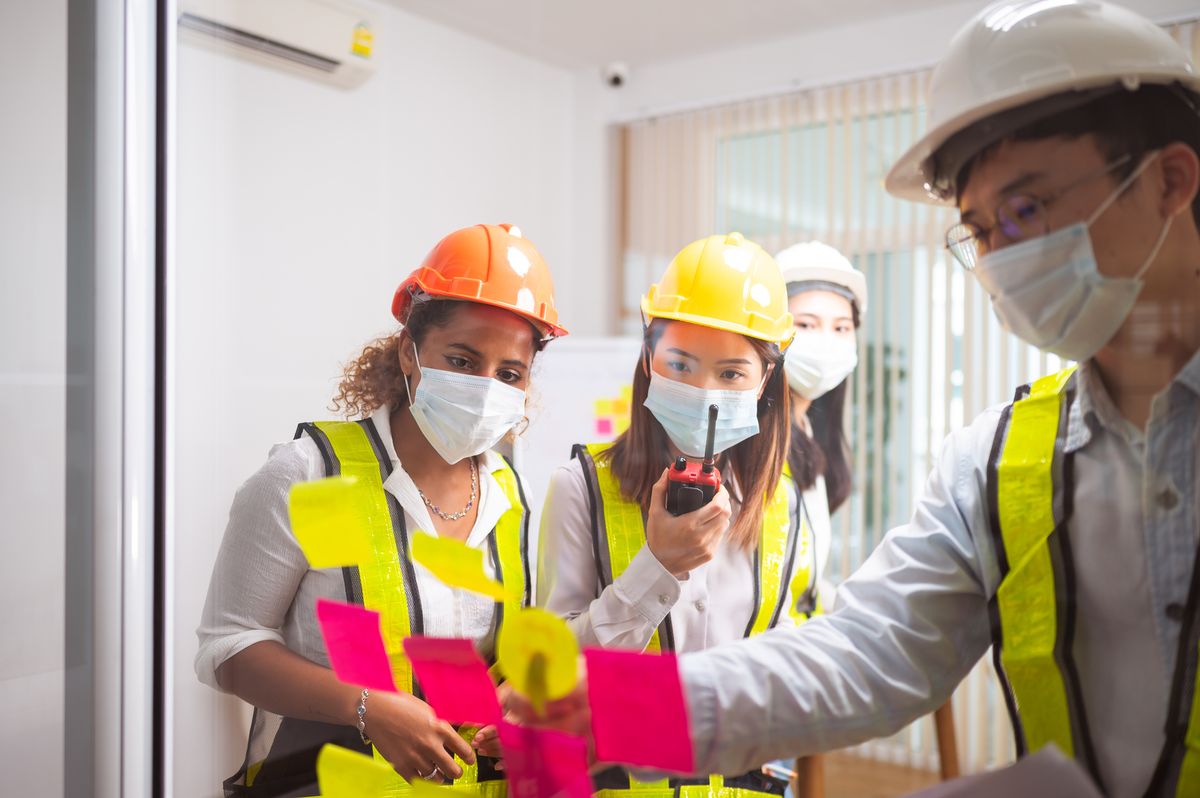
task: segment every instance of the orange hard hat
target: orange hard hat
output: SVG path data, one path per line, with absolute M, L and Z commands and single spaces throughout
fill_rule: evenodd
M 559 325 L 554 300 L 552 279 L 547 265 L 533 244 L 524 238 L 516 226 L 508 224 L 490 225 L 480 224 L 458 230 L 444 237 L 426 257 L 424 262 L 397 288 L 391 310 L 398 321 L 405 322 L 415 290 L 437 297 L 478 302 L 506 309 L 529 320 L 548 338 L 565 335 L 567 331 Z

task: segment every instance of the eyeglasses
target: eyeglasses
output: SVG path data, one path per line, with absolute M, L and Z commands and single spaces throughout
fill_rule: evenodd
M 1049 228 L 1046 211 L 1047 207 L 1073 189 L 1111 173 L 1129 162 L 1133 156 L 1126 154 L 1113 161 L 1100 170 L 1090 173 L 1067 184 L 1052 192 L 1038 196 L 1019 194 L 1006 197 L 994 209 L 995 224 L 987 228 L 970 222 L 958 222 L 946 231 L 946 247 L 960 264 L 968 270 L 973 269 L 978 259 L 989 251 L 993 234 L 998 234 L 1005 244 L 1013 244 L 1048 234 Z

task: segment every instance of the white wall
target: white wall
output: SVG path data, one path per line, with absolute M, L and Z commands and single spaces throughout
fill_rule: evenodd
M 588 332 L 618 332 L 614 303 L 612 265 L 617 263 L 615 204 L 607 190 L 618 168 L 611 148 L 604 146 L 614 124 L 668 113 L 932 66 L 944 53 L 952 35 L 979 10 L 989 4 L 987 0 L 960 0 L 932 8 L 894 12 L 904 4 L 880 0 L 881 15 L 851 25 L 765 41 L 761 44 L 635 67 L 624 87 L 614 90 L 603 84 L 598 69 L 581 70 L 574 74 L 576 165 L 572 219 L 577 251 L 572 263 L 573 274 L 590 283 L 587 294 L 608 297 L 607 307 L 586 316 Z M 1118 0 L 1153 20 L 1162 22 L 1200 14 L 1196 0 Z
M 5 773 L 4 794 L 56 796 L 63 792 L 64 674 L 64 537 L 66 290 L 66 1 L 49 0 L 39 3 L 0 3 L 0 108 L 6 109 L 0 132 L 0 417 L 5 420 L 4 456 L 0 471 L 0 630 L 4 631 L 0 651 L 0 767 Z
M 241 763 L 246 722 L 236 702 L 201 686 L 192 673 L 196 627 L 233 492 L 265 459 L 271 443 L 291 438 L 296 422 L 324 418 L 340 366 L 366 339 L 393 329 L 389 308 L 393 291 L 443 233 L 478 221 L 516 221 L 555 268 L 564 319 L 571 324 L 568 308 L 588 304 L 576 281 L 571 236 L 571 75 L 445 29 L 376 3 L 379 72 L 360 89 L 345 92 L 184 43 L 178 53 L 178 233 L 175 389 L 178 400 L 175 539 L 175 796 L 217 795 L 219 782 Z

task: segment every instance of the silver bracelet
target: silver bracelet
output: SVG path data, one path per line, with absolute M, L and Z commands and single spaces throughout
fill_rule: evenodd
M 369 695 L 369 690 L 365 687 L 362 691 L 357 709 L 357 728 L 361 739 L 364 745 L 372 745 L 371 740 L 366 734 L 366 702 Z

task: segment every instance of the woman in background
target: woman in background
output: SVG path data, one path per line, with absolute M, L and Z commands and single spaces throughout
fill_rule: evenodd
M 802 595 L 793 609 L 799 620 L 821 611 L 832 599 L 832 590 L 821 581 L 832 545 L 831 515 L 846 503 L 852 488 L 851 454 L 844 434 L 844 414 L 849 377 L 857 365 L 857 331 L 867 304 L 866 278 L 838 250 L 817 241 L 792 245 L 776 256 L 787 285 L 789 307 L 797 333 L 784 361 L 791 396 L 793 421 L 789 457 L 790 472 L 803 492 L 804 507 L 815 544 L 813 555 L 817 577 L 812 582 L 813 592 Z M 798 798 L 816 798 L 824 793 L 821 757 L 805 757 L 796 761 Z M 775 763 L 785 773 L 790 762 Z
M 818 575 L 823 573 L 832 544 L 831 514 L 845 504 L 852 490 L 852 467 L 844 430 L 844 414 L 849 377 L 857 366 L 857 332 L 867 305 L 866 278 L 839 251 L 816 241 L 794 245 L 776 255 L 787 287 L 788 305 L 796 330 L 795 340 L 785 356 L 785 369 L 791 394 L 793 422 L 789 455 L 790 472 L 803 492 L 807 521 L 813 530 L 816 547 L 814 554 Z M 817 593 L 801 597 L 795 611 L 807 617 L 831 598 Z

